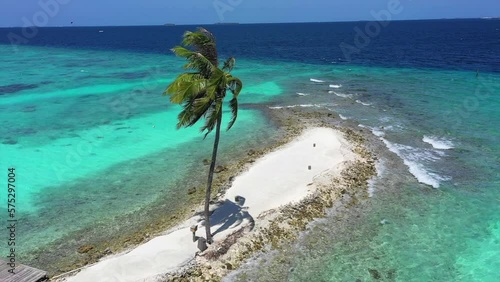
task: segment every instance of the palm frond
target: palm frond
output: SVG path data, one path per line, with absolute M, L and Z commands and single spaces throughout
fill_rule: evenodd
M 227 85 L 228 89 L 232 92 L 234 96 L 238 96 L 240 93 L 243 87 L 243 85 L 242 81 L 238 78 L 228 75 L 227 80 Z
M 212 100 L 206 99 L 206 101 L 200 101 L 206 98 L 199 98 L 198 100 L 197 98 L 193 104 L 193 111 L 192 109 L 193 115 L 189 123 L 187 126 L 188 127 L 192 126 L 198 122 L 201 118 L 205 116 L 208 110 L 212 105 L 215 102 Z
M 212 33 L 202 28 L 198 28 L 197 32 L 191 32 L 189 31 L 184 34 L 182 45 L 186 46 L 193 47 L 196 51 L 200 53 L 208 59 L 214 66 L 218 66 L 218 56 L 216 46 L 216 42 L 215 38 Z
M 202 132 L 206 131 L 204 138 L 206 138 L 216 125 L 218 119 L 222 112 L 222 100 L 216 100 L 210 107 L 206 115 L 206 122 L 204 126 L 202 127 L 200 131 Z
M 181 128 L 182 127 L 189 127 L 192 121 L 192 120 L 196 118 L 193 111 L 192 110 L 193 104 L 192 102 L 188 100 L 183 105 L 183 110 L 179 113 L 178 118 L 177 129 Z
M 197 73 L 185 73 L 178 76 L 168 87 L 165 91 L 163 95 L 169 95 L 172 103 L 180 104 L 185 101 L 188 97 L 197 96 L 201 92 L 205 91 L 207 84 L 207 80 Z
M 184 58 L 188 61 L 184 66 L 184 69 L 191 69 L 196 71 L 203 75 L 207 78 L 211 76 L 212 72 L 218 68 L 213 63 L 200 52 L 196 52 L 189 50 L 181 46 L 177 46 L 171 49 L 173 53 L 177 56 Z
M 173 53 L 177 56 L 186 59 L 185 69 L 191 71 L 180 75 L 168 86 L 163 95 L 169 95 L 171 103 L 182 104 L 182 110 L 179 114 L 177 127 L 190 127 L 197 123 L 200 119 L 205 118 L 205 123 L 200 130 L 205 133 L 205 138 L 213 131 L 222 115 L 222 110 L 223 102 L 227 91 L 231 91 L 233 96 L 229 103 L 230 108 L 232 115 L 227 130 L 230 130 L 234 125 L 238 115 L 238 96 L 242 90 L 243 85 L 240 79 L 233 77 L 230 73 L 234 68 L 236 61 L 233 57 L 228 58 L 224 63 L 222 70 L 218 65 L 218 56 L 216 48 L 216 41 L 214 35 L 205 29 L 201 28 L 194 32 L 186 32 L 183 37 L 182 46 L 177 46 L 172 49 Z
M 234 57 L 229 57 L 224 63 L 222 70 L 226 72 L 231 72 L 235 65 L 236 61 Z
M 226 80 L 225 73 L 221 71 L 221 70 L 217 68 L 210 78 L 207 83 L 207 96 L 214 100 L 218 98 L 224 98 L 225 90 Z
M 205 95 L 205 96 L 198 98 L 194 101 L 193 105 L 193 109 L 192 109 L 195 114 L 196 115 L 201 117 L 202 116 L 206 116 L 210 108 L 215 102 L 215 100 L 211 99 Z
M 232 115 L 227 130 L 228 131 L 231 129 L 235 122 L 237 118 L 238 112 L 238 103 L 237 96 L 233 96 L 233 97 L 229 102 Z
M 175 47 L 170 50 L 176 55 L 176 56 L 188 59 L 196 52 L 194 52 L 181 46 L 175 46 Z
M 183 109 L 178 116 L 178 121 L 177 128 L 193 126 L 195 124 L 204 116 L 206 115 L 207 111 L 212 105 L 214 101 L 206 98 L 204 94 L 205 93 L 201 93 L 196 96 L 191 97 L 185 100 L 183 104 Z

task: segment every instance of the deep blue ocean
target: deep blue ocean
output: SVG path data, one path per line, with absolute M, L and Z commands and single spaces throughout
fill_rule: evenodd
M 231 25 L 204 25 L 217 36 L 220 57 L 237 57 L 235 73 L 245 84 L 241 97 L 241 114 L 236 125 L 221 141 L 221 163 L 228 163 L 250 149 L 268 144 L 277 138 L 275 124 L 265 113 L 287 107 L 322 108 L 338 113 L 344 124 L 370 130 L 385 146 L 379 154 L 378 176 L 371 180 L 368 200 L 340 218 L 336 212 L 313 225 L 292 248 L 259 256 L 229 276 L 229 281 L 500 281 L 500 127 L 500 20 L 430 20 L 425 21 L 393 21 L 361 45 L 356 45 L 356 28 L 365 29 L 367 22 Z M 191 179 L 203 165 L 199 164 L 210 155 L 210 138 L 204 141 L 197 128 L 176 131 L 175 120 L 179 109 L 160 94 L 181 70 L 182 62 L 168 50 L 179 43 L 185 30 L 194 30 L 197 26 L 142 26 L 138 27 L 98 27 L 38 28 L 35 36 L 16 46 L 9 44 L 13 34 L 23 36 L 23 29 L 0 29 L 0 170 L 16 166 L 18 187 L 19 261 L 55 272 L 51 265 L 78 257 L 76 250 L 79 246 L 112 239 L 123 230 L 136 228 L 175 209 L 187 199 L 186 187 L 192 187 Z M 346 56 L 346 45 L 357 49 Z M 0 193 L 0 203 L 6 203 L 6 193 Z M 1 254 L 7 253 L 7 246 L 0 245 Z
M 340 47 L 341 42 L 354 46 L 355 28 L 359 27 L 364 32 L 367 22 L 311 23 L 283 24 L 219 25 L 211 25 L 209 30 L 217 36 L 220 53 L 237 56 L 240 58 L 262 60 L 280 60 L 313 64 L 352 64 L 365 66 L 433 68 L 455 70 L 479 70 L 487 72 L 500 72 L 500 62 L 498 44 L 499 22 L 495 20 L 471 20 L 462 20 L 394 21 L 382 28 L 379 35 L 370 39 L 369 47 L 363 48 L 360 54 L 352 56 L 351 60 L 347 61 Z M 179 44 L 179 39 L 186 30 L 192 30 L 199 26 L 137 26 L 133 27 L 102 27 L 43 28 L 37 29 L 37 35 L 28 41 L 27 45 L 35 46 L 103 50 L 119 50 L 155 54 L 166 54 L 171 47 Z M 10 32 L 23 36 L 21 29 L 0 29 L 0 44 L 11 44 L 8 36 Z M 96 31 L 105 30 L 105 36 Z

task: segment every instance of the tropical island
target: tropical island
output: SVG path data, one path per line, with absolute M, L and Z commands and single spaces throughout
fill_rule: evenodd
M 347 205 L 358 197 L 366 197 L 367 180 L 375 174 L 375 159 L 364 144 L 364 137 L 351 129 L 333 126 L 331 122 L 337 117 L 332 114 L 308 113 L 284 110 L 278 114 L 285 132 L 282 141 L 263 151 L 250 151 L 247 158 L 234 167 L 221 169 L 217 164 L 217 152 L 221 133 L 224 99 L 229 92 L 233 95 L 228 104 L 232 116 L 227 127 L 227 131 L 236 123 L 238 114 L 238 97 L 243 87 L 243 82 L 230 74 L 237 60 L 230 57 L 219 67 L 215 37 L 205 29 L 201 28 L 194 32 L 185 32 L 182 45 L 171 49 L 178 56 L 188 61 L 184 67 L 188 72 L 181 74 L 165 91 L 172 102 L 183 106 L 179 114 L 177 128 L 190 127 L 204 120 L 202 131 L 206 136 L 215 130 L 215 139 L 209 169 L 204 205 L 196 210 L 195 215 L 160 235 L 134 248 L 102 259 L 97 263 L 56 277 L 55 281 L 98 281 L 103 280 L 134 281 L 146 279 L 153 281 L 218 281 L 257 252 L 278 248 L 295 240 L 315 218 L 324 216 L 327 209 L 342 201 Z M 237 175 L 212 191 L 215 170 Z M 299 117 L 300 122 L 288 123 L 294 116 Z
M 53 281 L 222 281 L 226 282 L 323 281 L 498 281 L 500 229 L 498 206 L 500 115 L 499 20 L 479 19 L 493 12 L 494 4 L 456 3 L 446 0 L 454 11 L 428 3 L 374 2 L 370 18 L 349 1 L 343 4 L 346 22 L 329 22 L 343 15 L 326 0 L 321 5 L 301 3 L 284 7 L 268 1 L 227 1 L 226 9 L 213 10 L 210 2 L 187 8 L 185 3 L 133 4 L 123 7 L 135 13 L 132 20 L 117 11 L 116 3 L 72 3 L 68 10 L 62 2 L 11 4 L 12 15 L 26 15 L 21 24 L 16 17 L 0 17 L 0 35 L 1 66 L 0 101 L 0 164 L 9 187 L 0 197 L 11 206 L 3 218 L 10 223 L 4 233 L 10 238 L 0 246 L 1 281 L 40 282 L 49 278 Z M 208 25 L 210 31 L 189 24 L 214 21 L 236 20 L 246 23 L 236 26 Z M 166 19 L 188 25 L 172 28 L 157 26 Z M 69 19 L 75 19 L 81 27 L 65 28 Z M 424 19 L 438 16 L 457 19 Z M 91 10 L 107 16 L 99 19 Z

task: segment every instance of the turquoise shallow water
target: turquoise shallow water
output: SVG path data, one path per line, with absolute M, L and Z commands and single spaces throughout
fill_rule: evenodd
M 482 72 L 477 79 L 474 72 L 431 69 L 392 68 L 303 64 L 282 61 L 241 59 L 234 73 L 245 81 L 240 118 L 236 127 L 223 135 L 221 154 L 223 163 L 251 148 L 266 144 L 275 136 L 275 128 L 261 110 L 278 110 L 282 107 L 324 108 L 340 113 L 346 125 L 361 126 L 377 135 L 386 147 L 380 150 L 380 175 L 371 186 L 371 199 L 339 218 L 333 215 L 318 223 L 289 252 L 263 256 L 266 262 L 254 262 L 229 278 L 237 280 L 272 281 L 371 281 L 377 272 L 385 281 L 497 281 L 500 250 L 499 174 L 500 78 L 499 74 Z M 16 56 L 8 56 L 7 46 L 0 46 L 2 93 L 0 97 L 0 134 L 1 169 L 15 165 L 18 175 L 18 192 L 20 259 L 42 266 L 43 262 L 30 256 L 36 251 L 64 257 L 74 255 L 74 249 L 53 249 L 63 241 L 73 247 L 116 234 L 122 228 L 138 227 L 149 220 L 142 211 L 164 201 L 166 210 L 180 204 L 193 174 L 199 174 L 200 161 L 210 156 L 211 139 L 203 140 L 197 128 L 175 131 L 176 108 L 159 94 L 179 70 L 180 61 L 170 56 L 119 51 L 77 50 L 40 47 L 22 47 Z M 2 192 L 0 201 L 5 202 L 6 195 Z M 384 218 L 389 224 L 379 224 Z
M 500 148 L 498 142 L 500 135 L 500 75 L 483 73 L 477 78 L 474 72 L 444 71 L 423 69 L 367 68 L 353 67 L 315 68 L 325 71 L 320 76 L 309 73 L 289 86 L 291 97 L 273 105 L 274 109 L 293 106 L 326 108 L 341 114 L 344 123 L 371 131 L 381 141 L 383 148 L 377 150 L 379 174 L 370 185 L 370 199 L 355 209 L 341 216 L 342 212 L 332 210 L 332 215 L 316 224 L 291 248 L 258 257 L 228 277 L 227 281 L 370 281 L 374 280 L 393 281 L 498 281 L 500 262 L 498 258 L 500 253 L 499 226 L 500 222 L 499 165 Z M 308 82 L 309 76 L 325 82 Z M 302 93 L 293 97 L 292 91 Z
M 18 191 L 16 196 L 19 224 L 17 238 L 20 247 L 16 250 L 20 260 L 30 262 L 35 251 L 62 257 L 73 254 L 78 246 L 111 236 L 122 228 L 136 229 L 150 220 L 138 211 L 150 210 L 160 202 L 166 202 L 165 210 L 175 210 L 176 205 L 181 205 L 187 189 L 199 182 L 187 180 L 196 175 L 197 181 L 204 177 L 206 168 L 202 167 L 203 173 L 198 173 L 201 161 L 211 156 L 212 136 L 204 140 L 199 131 L 200 126 L 176 131 L 176 119 L 180 108 L 169 104 L 167 97 L 162 97 L 161 93 L 180 70 L 182 62 L 171 56 L 82 50 L 70 50 L 38 47 L 34 48 L 25 47 L 15 56 L 3 55 L 0 75 L 3 86 L 0 101 L 2 127 L 0 136 L 1 168 L 16 167 Z M 264 146 L 273 140 L 274 128 L 255 107 L 244 107 L 248 101 L 266 101 L 281 93 L 280 87 L 273 81 L 262 81 L 250 72 L 245 93 L 242 97 L 237 129 L 223 134 L 221 145 L 221 164 L 230 162 L 232 156 L 244 153 L 249 148 Z M 54 250 L 54 244 L 58 246 L 63 242 L 71 242 L 66 250 Z M 9 46 L 1 46 L 3 54 L 9 54 Z M 5 203 L 7 195 L 3 192 L 1 200 Z M 28 60 L 31 68 L 24 67 Z

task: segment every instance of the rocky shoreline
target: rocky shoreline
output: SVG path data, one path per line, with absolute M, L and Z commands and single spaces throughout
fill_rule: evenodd
M 306 230 L 308 225 L 316 219 L 326 216 L 327 209 L 332 208 L 335 202 L 342 200 L 350 205 L 355 205 L 358 201 L 368 198 L 368 180 L 376 174 L 375 163 L 376 159 L 370 151 L 365 147 L 365 138 L 360 134 L 349 128 L 333 125 L 327 121 L 338 117 L 330 113 L 306 112 L 285 110 L 277 120 L 286 129 L 287 137 L 283 143 L 298 135 L 304 128 L 316 126 L 327 127 L 332 127 L 343 132 L 346 139 L 350 142 L 351 150 L 357 155 L 356 160 L 346 164 L 340 175 L 325 175 L 313 182 L 316 187 L 315 192 L 297 204 L 290 204 L 276 210 L 270 211 L 260 217 L 256 226 L 245 226 L 234 232 L 222 242 L 212 245 L 209 249 L 182 268 L 170 273 L 157 277 L 156 281 L 219 281 L 230 272 L 236 269 L 247 260 L 259 252 L 266 252 L 284 247 L 288 243 L 295 241 L 301 233 Z M 222 190 L 219 197 L 223 194 Z M 295 120 L 298 116 L 299 120 Z

